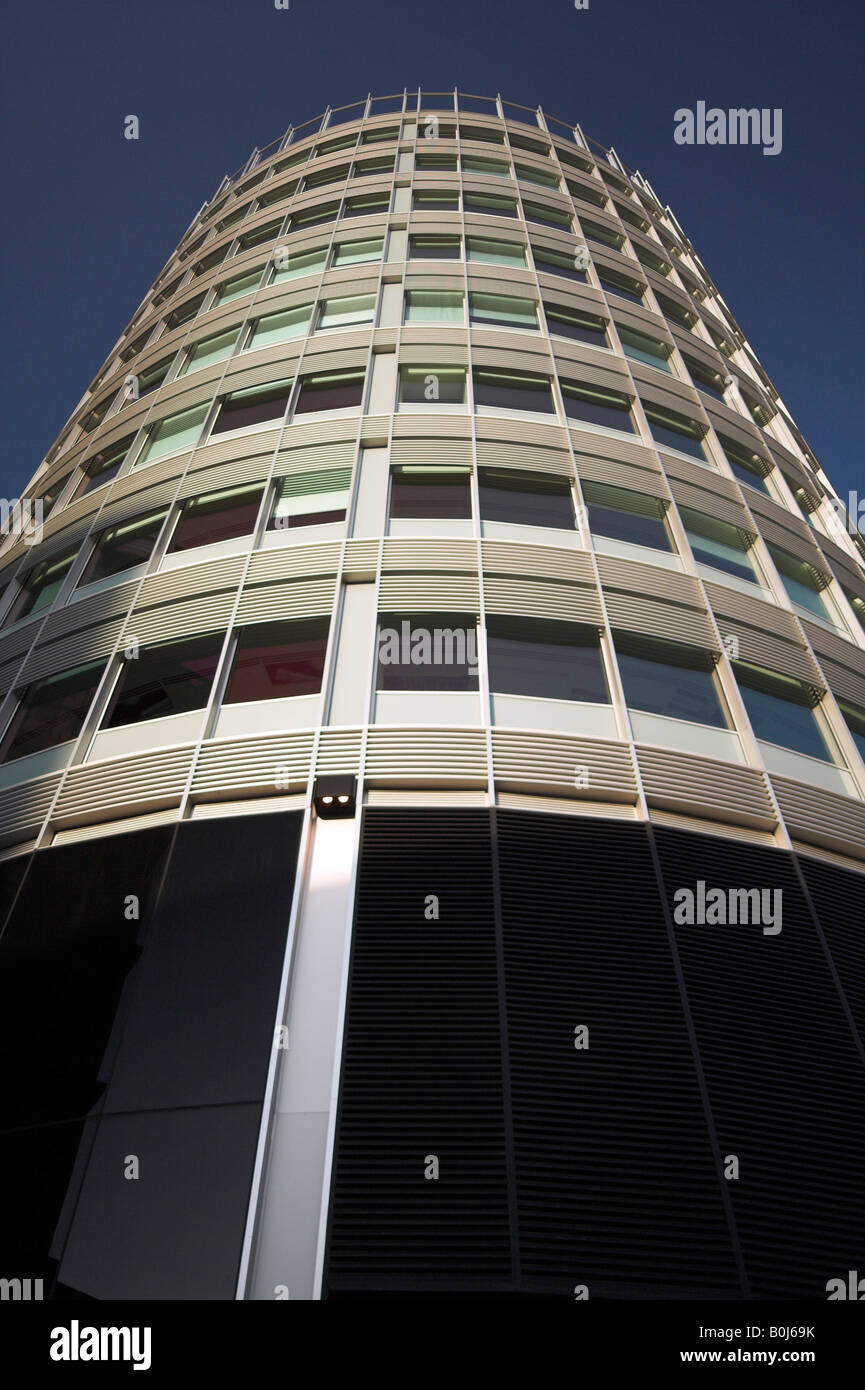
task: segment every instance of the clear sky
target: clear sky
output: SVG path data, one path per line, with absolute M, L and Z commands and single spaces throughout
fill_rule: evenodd
M 575 122 L 647 176 L 661 200 L 669 203 L 838 490 L 865 491 L 859 445 L 865 426 L 862 385 L 863 285 L 863 9 L 851 0 L 591 0 L 587 11 L 563 0 L 291 0 L 287 11 L 261 0 L 38 0 L 5 8 L 2 77 L 5 147 L 2 283 L 6 352 L 2 378 L 4 434 L 0 491 L 12 499 L 37 466 L 202 202 L 259 146 L 333 105 L 419 86 L 502 96 Z M 783 149 L 773 158 L 752 147 L 679 146 L 673 141 L 674 110 L 702 101 L 717 107 L 783 108 Z M 124 116 L 140 117 L 140 141 L 123 139 Z

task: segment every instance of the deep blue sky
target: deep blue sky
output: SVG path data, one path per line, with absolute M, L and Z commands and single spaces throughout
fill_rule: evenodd
M 577 12 L 568 0 L 294 0 L 286 13 L 267 0 L 43 0 L 6 8 L 2 62 L 6 211 L 1 272 L 8 358 L 2 375 L 4 446 L 0 491 L 12 498 L 33 472 L 198 208 L 251 151 L 326 108 L 409 86 L 496 94 L 575 122 L 644 173 L 677 216 L 837 488 L 861 488 L 861 451 L 853 443 L 865 430 L 861 369 L 863 322 L 862 8 L 852 0 L 590 0 L 590 10 Z M 711 106 L 783 108 L 783 152 L 773 159 L 756 148 L 676 146 L 673 112 L 703 99 Z M 131 112 L 141 118 L 139 142 L 123 139 L 123 117 Z

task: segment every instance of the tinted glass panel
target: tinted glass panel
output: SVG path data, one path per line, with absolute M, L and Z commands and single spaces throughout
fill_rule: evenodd
M 164 512 L 111 528 L 102 533 L 98 539 L 96 547 L 81 576 L 78 587 L 97 581 L 148 561 L 165 516 Z
M 476 368 L 473 372 L 475 405 L 554 414 L 555 410 L 549 380 L 545 378 L 519 374 L 515 372 L 497 371 Z
M 378 690 L 473 691 L 478 689 L 478 659 L 476 619 L 474 615 L 422 613 L 413 617 L 405 615 L 381 615 L 378 637 L 378 673 L 377 686 Z
M 363 403 L 364 373 L 345 372 L 302 377 L 300 393 L 295 408 L 295 414 L 319 411 L 357 408 Z
M 229 492 L 191 500 L 185 503 L 168 548 L 168 552 L 177 552 L 249 534 L 254 529 L 262 493 L 262 488 L 230 491 Z
M 471 505 L 470 482 L 468 474 L 452 476 L 395 471 L 391 480 L 390 518 L 453 518 L 464 519 L 472 517 Z
M 241 632 L 224 700 L 225 704 L 314 694 L 320 691 L 327 643 L 328 625 L 327 620 L 315 620 L 304 623 L 263 624 L 245 629 Z
M 49 677 L 28 687 L 0 744 L 0 762 L 6 762 L 76 738 L 91 704 L 104 667 L 102 662 L 79 667 L 76 671 Z
M 102 723 L 102 728 L 115 728 L 169 715 L 201 709 L 206 705 L 222 644 L 222 636 L 209 636 L 204 638 L 141 648 L 138 658 L 125 661 Z
M 512 474 L 482 468 L 479 472 L 480 515 L 484 521 L 548 527 L 573 530 L 575 517 L 570 487 L 566 481 L 534 475 L 521 475 L 516 469 Z
M 490 688 L 493 692 L 543 698 L 607 703 L 608 695 L 597 634 L 568 623 L 500 617 L 490 615 L 487 625 L 487 642 Z
M 218 415 L 211 432 L 215 434 L 241 428 L 247 428 L 267 421 L 278 420 L 283 417 L 291 389 L 291 384 L 282 384 L 276 389 L 239 394 L 226 398 L 221 404 Z
M 748 684 L 754 678 L 737 666 L 736 672 L 743 701 L 757 738 L 824 761 L 832 762 L 832 757 L 813 710 L 804 702 L 795 702 L 767 689 L 768 680 Z
M 627 704 L 633 709 L 720 727 L 727 726 L 709 660 L 696 653 L 619 634 L 615 638 L 619 665 Z M 695 664 L 702 659 L 705 663 L 701 669 Z

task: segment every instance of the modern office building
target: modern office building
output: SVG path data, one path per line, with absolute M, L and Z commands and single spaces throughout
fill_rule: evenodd
M 203 206 L 37 472 L 0 555 L 0 845 L 4 1207 L 0 1277 L 43 1279 L 46 1297 L 257 1300 L 515 1293 L 598 1299 L 827 1297 L 827 1282 L 865 1268 L 861 1180 L 865 1131 L 865 566 L 860 536 L 680 225 L 643 177 L 573 126 L 498 99 L 412 92 L 329 111 L 260 151 Z

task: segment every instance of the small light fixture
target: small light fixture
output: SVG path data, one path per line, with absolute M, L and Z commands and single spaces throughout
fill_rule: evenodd
M 322 819 L 351 818 L 355 816 L 356 812 L 357 778 L 351 775 L 337 775 L 317 778 L 314 785 L 313 802 L 318 816 Z

